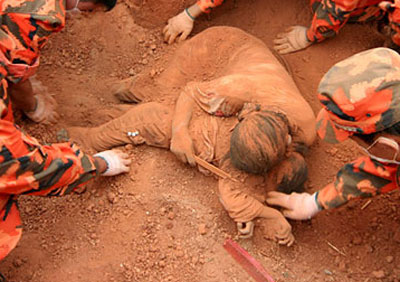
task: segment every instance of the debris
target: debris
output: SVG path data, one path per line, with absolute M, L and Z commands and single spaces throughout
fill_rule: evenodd
M 273 278 L 269 275 L 261 264 L 237 243 L 230 239 L 227 239 L 224 243 L 223 247 L 228 251 L 231 255 L 248 273 L 255 281 L 260 282 L 275 282 Z
M 392 263 L 394 259 L 394 257 L 392 256 L 388 256 L 387 255 L 386 260 L 388 263 Z
M 370 198 L 361 208 L 361 210 L 364 210 L 372 201 Z
M 373 271 L 372 274 L 375 278 L 380 279 L 384 278 L 385 276 L 385 272 L 382 270 L 378 270 L 380 271 Z
M 346 254 L 340 250 L 335 246 L 328 241 L 326 241 L 329 246 L 334 250 L 338 252 L 340 254 L 344 256 L 346 256 Z
M 203 223 L 199 225 L 198 228 L 199 232 L 201 235 L 205 235 L 207 232 L 207 228 L 206 224 Z

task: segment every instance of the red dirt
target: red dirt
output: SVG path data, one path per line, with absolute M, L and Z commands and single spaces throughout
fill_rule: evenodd
M 86 192 L 58 198 L 20 197 L 20 207 L 25 228 L 22 239 L 17 247 L 0 265 L 0 271 L 12 281 L 56 282 L 139 281 L 253 281 L 222 248 L 225 237 L 236 237 L 235 226 L 217 199 L 217 181 L 182 164 L 168 151 L 144 146 L 134 147 L 128 145 L 123 149 L 131 154 L 133 161 L 130 175 L 98 180 L 88 186 Z M 150 77 L 161 74 L 176 47 L 162 44 L 161 32 L 164 21 L 182 8 L 186 1 L 130 0 L 129 5 L 120 2 L 112 12 L 87 15 L 69 20 L 65 31 L 53 37 L 43 53 L 42 64 L 38 76 L 56 96 L 62 118 L 56 126 L 35 125 L 23 119 L 20 123 L 26 130 L 44 142 L 55 142 L 55 132 L 66 126 L 88 126 L 100 124 L 107 120 L 106 113 L 117 102 L 109 90 L 113 83 L 141 72 Z M 240 244 L 259 260 L 277 281 L 400 281 L 400 195 L 397 191 L 391 194 L 375 197 L 365 209 L 360 209 L 367 200 L 359 200 L 337 210 L 321 213 L 314 220 L 303 222 L 292 222 L 296 243 L 290 248 L 279 246 L 262 238 L 257 230 L 251 240 L 239 240 Z M 204 16 L 195 24 L 194 35 L 210 26 L 227 25 L 238 27 L 258 37 L 271 47 L 274 36 L 290 25 L 310 23 L 311 14 L 306 1 L 287 0 L 284 4 L 277 0 L 238 0 L 236 8 L 233 1 L 228 1 L 211 15 L 211 20 Z M 304 51 L 285 56 L 292 70 L 296 83 L 316 113 L 320 107 L 315 95 L 319 80 L 327 69 L 340 60 L 365 49 L 379 46 L 384 42 L 366 25 L 347 25 L 337 38 L 311 47 Z M 340 167 L 357 156 L 358 150 L 351 141 L 333 146 L 317 141 L 310 152 L 307 160 L 310 169 L 309 192 L 319 189 L 330 182 Z M 262 183 L 262 179 L 254 178 L 248 180 Z M 336 246 L 343 255 L 328 245 Z

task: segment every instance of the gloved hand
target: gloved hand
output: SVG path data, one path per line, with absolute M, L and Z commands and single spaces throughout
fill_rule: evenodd
M 194 158 L 194 148 L 192 140 L 188 131 L 184 129 L 179 130 L 173 133 L 171 140 L 170 150 L 174 153 L 179 160 L 185 163 L 189 163 L 191 166 L 195 166 L 196 162 Z
M 105 176 L 113 176 L 128 172 L 130 168 L 129 167 L 130 163 L 131 165 L 131 160 L 129 159 L 129 155 L 119 150 L 108 150 L 95 154 L 94 157 L 98 157 L 103 159 L 107 164 L 107 169 L 100 175 Z
M 320 209 L 317 203 L 316 193 L 312 194 L 304 193 L 296 193 L 286 194 L 278 192 L 273 191 L 268 193 L 266 201 L 269 205 L 274 205 L 279 206 L 285 208 L 282 212 L 285 217 L 290 218 L 296 220 L 305 220 L 309 219 L 319 212 Z
M 33 121 L 39 123 L 55 123 L 59 117 L 58 113 L 56 111 L 57 103 L 55 99 L 51 95 L 48 91 L 47 87 L 45 86 L 39 81 L 35 77 L 31 77 L 30 80 L 32 86 L 32 90 L 35 95 L 34 97 L 36 100 L 36 105 L 35 110 L 31 111 L 25 111 L 24 113 Z
M 306 33 L 308 28 L 301 26 L 292 26 L 284 33 L 278 34 L 276 38 L 273 42 L 274 42 L 274 48 L 278 53 L 282 54 L 286 54 L 294 52 L 300 50 L 304 49 L 313 43 L 307 39 Z
M 167 44 L 172 44 L 180 33 L 179 41 L 184 41 L 187 37 L 191 32 L 193 28 L 194 22 L 194 20 L 188 15 L 186 10 L 185 10 L 181 12 L 181 13 L 174 17 L 168 20 L 168 24 L 164 27 L 163 31 L 164 37 L 164 41 L 169 43 Z

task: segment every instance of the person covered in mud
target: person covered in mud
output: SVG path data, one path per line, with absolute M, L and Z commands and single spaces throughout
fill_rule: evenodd
M 128 143 L 149 145 L 169 149 L 182 161 L 194 166 L 198 163 L 201 171 L 208 173 L 209 163 L 216 165 L 226 175 L 219 179 L 219 188 L 220 200 L 232 219 L 237 223 L 239 234 L 244 237 L 249 237 L 253 234 L 254 221 L 257 217 L 264 232 L 264 236 L 290 246 L 294 240 L 290 226 L 279 211 L 263 204 L 265 197 L 265 190 L 276 190 L 288 193 L 301 190 L 307 177 L 307 167 L 304 157 L 307 147 L 311 145 L 315 137 L 315 117 L 310 107 L 301 95 L 295 84 L 284 68 L 261 41 L 238 29 L 229 27 L 216 27 L 208 29 L 194 37 L 179 48 L 171 63 L 157 82 L 165 93 L 177 93 L 177 89 L 181 90 L 176 102 L 162 104 L 154 102 L 141 103 L 114 120 L 95 128 L 70 128 L 69 133 L 72 140 L 99 151 Z M 138 78 L 124 81 L 116 92 L 116 97 L 125 102 L 139 102 L 160 99 L 160 92 L 143 87 Z M 252 175 L 260 175 L 263 180 L 258 183 L 243 182 Z
M 387 37 L 385 46 L 396 50 L 400 50 L 400 0 L 391 1 L 373 0 L 362 1 L 356 0 L 310 0 L 310 4 L 313 12 L 313 19 L 310 27 L 300 26 L 292 26 L 285 33 L 278 34 L 274 42 L 274 49 L 281 54 L 285 54 L 304 49 L 313 44 L 335 36 L 346 23 L 355 23 L 377 21 L 378 31 Z
M 277 192 L 270 192 L 267 199 L 268 204 L 284 207 L 283 214 L 290 219 L 304 220 L 309 219 L 322 210 L 336 208 L 345 204 L 354 199 L 370 197 L 391 191 L 399 188 L 400 178 L 400 60 L 399 54 L 389 48 L 377 48 L 359 53 L 336 64 L 323 76 L 318 89 L 318 97 L 323 107 L 317 118 L 317 131 L 322 140 L 331 143 L 339 143 L 349 138 L 355 141 L 365 154 L 354 161 L 345 165 L 337 174 L 335 180 L 322 189 L 312 194 L 306 193 L 293 193 L 288 195 Z
M 184 9 L 182 12 L 168 20 L 168 24 L 163 28 L 164 41 L 171 45 L 179 36 L 179 41 L 184 41 L 188 36 L 191 32 L 193 28 L 195 19 L 201 15 L 205 13 L 209 13 L 214 8 L 222 4 L 225 0 L 198 0 L 196 3 L 189 7 Z
M 7 71 L 6 78 L 9 84 L 9 95 L 15 107 L 23 111 L 25 115 L 35 122 L 45 122 L 50 123 L 55 122 L 58 117 L 56 110 L 56 103 L 54 99 L 43 85 L 38 80 L 33 77 L 39 65 L 40 57 L 40 52 L 47 42 L 51 34 L 60 31 L 64 28 L 66 15 L 68 13 L 76 13 L 80 11 L 89 11 L 101 9 L 106 10 L 112 9 L 116 5 L 116 0 L 73 0 L 53 1 L 42 0 L 26 1 L 6 0 L 1 2 L 1 18 L 0 61 L 4 64 Z
M 127 155 L 119 151 L 104 151 L 92 156 L 85 154 L 77 145 L 70 143 L 64 143 L 48 145 L 42 145 L 35 139 L 24 133 L 19 126 L 15 124 L 12 109 L 15 100 L 9 94 L 9 87 L 14 88 L 11 92 L 20 87 L 29 87 L 28 78 L 39 63 L 39 52 L 51 32 L 60 30 L 64 24 L 65 10 L 65 3 L 61 1 L 42 0 L 38 1 L 1 1 L 0 74 L 0 240 L 0 261 L 17 245 L 22 233 L 22 226 L 17 204 L 18 194 L 31 195 L 54 196 L 65 195 L 98 175 L 111 176 L 128 171 L 130 162 Z M 37 98 L 33 116 L 48 118 L 50 109 Z M 25 98 L 23 91 L 17 93 L 18 99 L 31 98 L 29 92 Z M 87 8 L 88 2 L 83 2 Z M 66 8 L 72 5 L 67 3 Z M 74 6 L 80 7 L 79 3 Z

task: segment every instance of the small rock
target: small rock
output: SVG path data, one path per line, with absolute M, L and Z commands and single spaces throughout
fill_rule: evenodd
M 150 72 L 150 76 L 153 77 L 156 75 L 156 70 L 154 69 L 153 68 Z
M 143 59 L 141 63 L 144 65 L 147 65 L 148 64 L 148 60 L 147 59 Z
M 394 257 L 392 256 L 388 256 L 387 255 L 386 260 L 388 263 L 392 263 L 394 259 Z
M 205 235 L 207 232 L 207 228 L 206 224 L 203 223 L 198 226 L 198 230 L 201 235 Z
M 174 212 L 170 211 L 168 214 L 168 219 L 172 220 L 176 217 L 175 216 Z
M 115 203 L 115 194 L 111 192 L 108 192 L 107 194 L 107 198 L 110 203 Z
M 150 47 L 151 50 L 155 50 L 157 47 L 155 44 L 151 44 Z
M 173 227 L 173 223 L 169 222 L 166 224 L 166 228 L 168 229 L 172 229 Z
M 135 74 L 135 72 L 133 68 L 129 69 L 128 73 L 130 76 L 134 76 Z
M 384 278 L 385 276 L 385 274 L 383 270 L 378 270 L 380 271 L 373 271 L 372 274 L 375 278 L 380 279 Z
M 361 237 L 357 236 L 358 237 L 353 238 L 352 243 L 355 245 L 359 245 L 363 242 L 362 241 Z
M 21 259 L 17 258 L 13 261 L 13 265 L 17 268 L 21 267 L 23 263 L 23 261 Z

